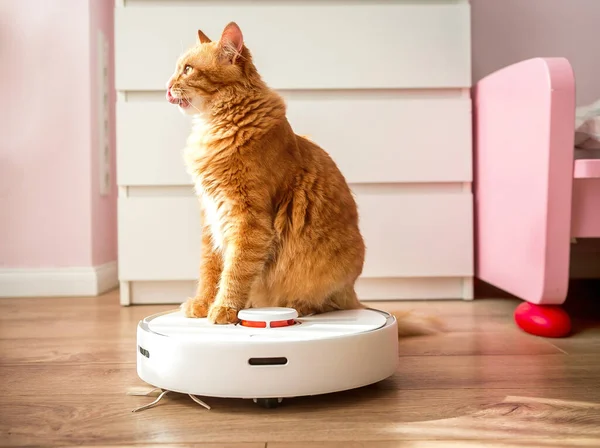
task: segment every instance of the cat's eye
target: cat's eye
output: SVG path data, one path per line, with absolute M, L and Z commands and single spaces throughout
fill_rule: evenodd
M 189 65 L 186 65 L 184 68 L 184 74 L 186 74 L 186 75 L 191 73 L 193 69 L 193 67 Z

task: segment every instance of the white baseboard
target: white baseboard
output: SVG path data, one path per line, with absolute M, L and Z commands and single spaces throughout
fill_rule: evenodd
M 0 269 L 0 297 L 47 297 L 96 296 L 116 287 L 118 283 L 118 273 L 117 262 L 113 261 L 102 265 L 86 267 L 76 267 L 49 269 Z
M 473 279 L 469 277 L 453 277 L 441 278 L 360 278 L 356 285 L 356 290 L 360 300 L 364 302 L 373 301 L 419 300 L 442 299 L 462 299 L 469 300 L 473 299 Z M 165 281 L 121 281 L 121 304 L 126 306 L 137 304 L 179 304 L 195 294 L 196 282 L 191 280 Z

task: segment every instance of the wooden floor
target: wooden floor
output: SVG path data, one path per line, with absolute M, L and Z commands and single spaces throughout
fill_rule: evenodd
M 213 410 L 207 411 L 184 396 L 168 395 L 157 407 L 136 413 L 130 411 L 153 398 L 126 395 L 133 388 L 145 385 L 136 376 L 136 324 L 140 318 L 172 306 L 139 306 L 123 308 L 118 305 L 117 291 L 98 298 L 40 299 L 0 299 L 0 446 L 150 446 L 154 445 L 238 448 L 328 448 L 463 447 L 482 446 L 491 447 L 600 446 L 600 320 L 586 309 L 577 334 L 567 339 L 547 340 L 525 334 L 515 329 L 511 313 L 519 302 L 512 299 L 388 304 L 376 304 L 385 309 L 415 309 L 437 314 L 446 322 L 449 332 L 441 335 L 405 339 L 400 342 L 400 366 L 394 378 L 363 389 L 320 397 L 288 399 L 278 409 L 261 409 L 250 401 L 205 398 Z

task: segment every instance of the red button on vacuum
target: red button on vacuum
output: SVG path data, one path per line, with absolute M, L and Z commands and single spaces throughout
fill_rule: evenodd
M 295 319 L 298 317 L 297 311 L 291 308 L 275 307 L 269 308 L 257 308 L 241 310 L 238 314 L 242 326 L 256 328 L 278 328 L 290 326 L 296 323 Z

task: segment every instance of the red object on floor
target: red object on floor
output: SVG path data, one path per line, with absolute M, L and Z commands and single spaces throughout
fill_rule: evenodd
M 571 321 L 569 316 L 563 309 L 558 306 L 550 305 L 537 305 L 526 302 L 523 302 L 515 309 L 514 318 L 517 325 L 525 332 L 542 337 L 555 338 L 566 337 L 571 331 Z

